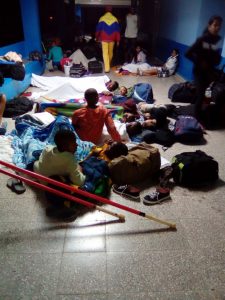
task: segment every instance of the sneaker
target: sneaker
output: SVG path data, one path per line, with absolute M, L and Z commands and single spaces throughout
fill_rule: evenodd
M 140 193 L 138 192 L 133 192 L 129 191 L 129 186 L 127 185 L 120 185 L 122 186 L 113 185 L 112 188 L 113 192 L 121 196 L 129 199 L 136 200 L 136 201 L 140 200 Z
M 143 203 L 146 205 L 152 205 L 160 203 L 170 198 L 170 194 L 169 192 L 167 193 L 161 193 L 157 191 L 153 192 L 151 192 L 151 193 L 145 196 L 144 197 Z
M 5 135 L 7 128 L 7 122 L 5 121 L 3 121 L 0 126 L 0 135 Z

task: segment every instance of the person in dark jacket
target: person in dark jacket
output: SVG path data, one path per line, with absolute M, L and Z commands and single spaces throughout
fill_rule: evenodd
M 216 68 L 219 65 L 221 58 L 220 50 L 218 45 L 221 38 L 218 34 L 220 30 L 223 21 L 222 17 L 218 16 L 213 16 L 209 19 L 207 28 L 204 31 L 201 37 L 197 38 L 195 42 L 188 50 L 185 55 L 189 59 L 193 62 L 194 66 L 193 69 L 193 73 L 197 90 L 197 97 L 195 105 L 195 115 L 197 119 L 201 119 L 202 106 L 204 99 L 205 95 L 205 91 L 211 82 L 215 80 Z

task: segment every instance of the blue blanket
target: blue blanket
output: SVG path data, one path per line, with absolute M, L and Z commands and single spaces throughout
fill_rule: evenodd
M 59 129 L 68 129 L 74 131 L 74 129 L 70 122 L 68 118 L 63 116 L 58 116 L 54 122 L 47 126 L 41 125 L 29 118 L 25 116 L 17 118 L 15 126 L 17 128 L 10 134 L 14 136 L 13 137 L 12 147 L 14 148 L 13 163 L 21 168 L 26 168 L 30 164 L 38 159 L 43 149 L 49 144 L 54 144 L 54 137 L 56 133 Z M 75 156 L 78 162 L 83 160 L 89 153 L 94 144 L 93 143 L 80 140 L 78 136 L 75 131 L 77 142 L 77 150 Z

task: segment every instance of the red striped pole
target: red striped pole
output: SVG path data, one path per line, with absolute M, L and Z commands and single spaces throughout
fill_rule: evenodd
M 116 217 L 120 219 L 120 221 L 124 222 L 126 220 L 125 219 L 124 215 L 118 214 L 110 211 L 110 210 L 100 207 L 99 206 L 84 200 L 78 198 L 72 195 L 69 195 L 63 192 L 52 188 L 42 184 L 29 179 L 23 177 L 19 175 L 12 173 L 2 169 L 0 169 L 0 173 L 4 174 L 9 176 L 20 180 L 23 181 L 29 185 L 31 185 L 37 187 L 41 189 L 52 193 L 67 199 L 71 201 L 79 203 L 89 208 L 97 209 L 98 210 L 106 213 Z
M 177 224 L 166 221 L 160 219 L 152 215 L 150 215 L 135 209 L 129 207 L 118 203 L 108 199 L 88 192 L 77 188 L 52 179 L 36 173 L 23 169 L 11 164 L 4 162 L 0 160 L 0 165 L 3 165 L 14 170 L 35 178 L 52 184 L 66 189 L 68 190 L 76 193 L 96 200 L 116 207 L 129 212 L 140 216 L 157 222 L 168 226 L 175 229 Z

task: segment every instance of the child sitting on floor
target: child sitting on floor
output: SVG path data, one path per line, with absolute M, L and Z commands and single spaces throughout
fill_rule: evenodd
M 80 138 L 84 141 L 89 141 L 95 144 L 99 144 L 102 134 L 104 125 L 106 125 L 109 134 L 114 141 L 121 141 L 121 138 L 116 128 L 113 120 L 109 110 L 104 106 L 100 104 L 98 105 L 99 96 L 96 90 L 92 88 L 85 90 L 85 99 L 87 102 L 87 106 L 74 111 L 72 118 L 72 123 L 76 132 Z
M 65 180 L 65 182 L 73 184 L 77 186 L 83 186 L 85 179 L 85 175 L 81 171 L 81 169 L 76 160 L 74 154 L 77 148 L 76 139 L 75 133 L 69 130 L 62 129 L 57 132 L 54 139 L 56 146 L 51 145 L 47 145 L 40 156 L 38 160 L 34 162 L 33 171 L 47 177 L 59 178 L 61 175 Z M 54 205 L 46 209 L 46 214 L 51 217 L 64 218 L 72 217 L 75 211 L 64 206 L 64 199 L 60 198 L 57 199 L 57 196 L 50 193 L 46 193 L 47 198 L 51 201 L 54 201 Z

